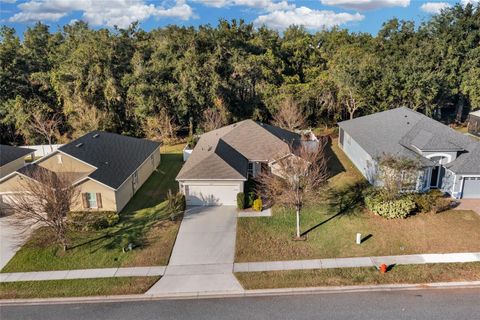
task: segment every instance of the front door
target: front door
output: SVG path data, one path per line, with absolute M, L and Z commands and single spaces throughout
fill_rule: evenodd
M 435 188 L 439 187 L 438 186 L 438 179 L 440 170 L 440 166 L 436 166 L 432 169 L 431 180 L 430 187 Z

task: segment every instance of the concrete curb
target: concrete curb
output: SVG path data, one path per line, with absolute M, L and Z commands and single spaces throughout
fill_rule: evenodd
M 82 297 L 54 298 L 30 299 L 8 299 L 0 300 L 0 306 L 42 305 L 55 304 L 97 303 L 107 303 L 139 301 L 181 300 L 196 299 L 230 298 L 272 296 L 293 295 L 318 294 L 352 293 L 392 291 L 409 291 L 431 289 L 480 289 L 480 281 L 472 281 L 470 282 L 448 282 L 413 284 L 372 285 L 360 286 L 313 287 L 247 290 L 240 292 L 235 291 L 231 292 L 197 292 L 168 295 L 147 295 L 143 294 L 129 295 L 104 296 Z

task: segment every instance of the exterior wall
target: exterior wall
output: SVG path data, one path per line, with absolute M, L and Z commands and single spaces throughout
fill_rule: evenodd
M 341 143 L 339 138 L 339 145 L 352 162 L 362 174 L 369 182 L 373 184 L 375 183 L 376 169 L 376 163 L 371 156 L 345 131 L 342 128 L 343 134 L 343 146 Z
M 5 193 L 7 193 L 18 192 L 22 190 L 22 185 L 20 181 L 20 179 L 24 179 L 26 178 L 22 178 L 19 174 L 15 174 L 6 180 L 2 182 L 0 182 L 0 194 Z
M 37 166 L 38 165 L 55 172 L 72 172 L 85 173 L 85 175 L 89 174 L 95 170 L 95 168 L 72 157 L 62 153 L 56 152 L 43 159 L 37 162 Z M 62 157 L 61 163 L 59 163 L 58 156 Z
M 468 132 L 474 135 L 480 136 L 480 117 L 474 115 L 470 115 L 469 118 L 468 128 Z
M 77 188 L 80 194 L 77 200 L 76 198 L 76 203 L 71 210 L 74 211 L 117 211 L 117 208 L 115 195 L 115 191 L 93 180 L 88 179 L 78 185 Z M 83 204 L 81 194 L 88 192 L 97 193 L 101 193 L 102 203 L 102 208 L 83 208 Z
M 25 162 L 24 157 L 21 157 L 4 165 L 0 167 L 0 178 L 1 178 L 21 168 L 25 165 Z
M 156 168 L 160 165 L 161 161 L 160 146 L 153 154 L 153 163 L 149 156 L 144 162 L 137 170 L 138 174 L 138 184 L 134 190 L 132 175 L 117 189 L 115 196 L 117 209 L 117 212 L 119 212 L 124 208 L 129 201 L 138 190 L 145 182 L 150 176 Z
M 237 192 L 244 192 L 244 181 L 236 180 L 185 180 L 183 181 L 179 181 L 179 188 L 180 192 L 185 193 L 185 189 L 184 186 L 187 185 L 234 185 L 239 187 L 239 191 Z

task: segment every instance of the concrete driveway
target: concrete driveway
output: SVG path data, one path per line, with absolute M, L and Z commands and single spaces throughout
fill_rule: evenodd
M 236 223 L 237 215 L 236 208 L 232 206 L 216 206 L 212 207 L 193 207 L 188 210 L 184 217 L 179 230 L 174 248 L 171 256 L 169 265 L 187 265 L 210 264 L 218 264 L 233 263 L 234 261 L 236 230 Z
M 237 216 L 236 208 L 232 206 L 217 206 L 213 207 L 190 207 L 185 214 L 179 230 L 170 260 L 164 275 L 146 294 L 158 296 L 168 296 L 206 292 L 211 293 L 240 292 L 244 290 L 233 274 L 233 266 L 235 251 L 236 230 Z
M 477 212 L 479 215 L 480 213 L 480 199 L 462 199 L 461 198 L 460 203 L 456 208 L 455 206 L 454 210 L 471 210 Z
M 2 216 L 0 219 L 0 270 L 5 266 L 20 248 L 26 241 L 31 233 L 31 231 L 21 232 L 11 226 L 9 222 L 12 218 L 11 216 Z

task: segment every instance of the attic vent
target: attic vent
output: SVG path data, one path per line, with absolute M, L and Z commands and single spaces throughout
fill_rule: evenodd
M 99 137 L 99 134 L 95 134 L 94 133 L 93 138 L 95 138 Z
M 80 147 L 83 146 L 83 143 L 79 143 L 75 145 L 78 149 Z

